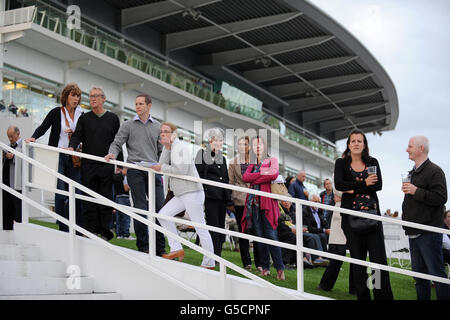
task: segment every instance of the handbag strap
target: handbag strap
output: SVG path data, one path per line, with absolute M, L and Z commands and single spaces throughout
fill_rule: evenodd
M 64 117 L 66 124 L 66 125 L 69 129 L 70 127 L 65 111 L 63 106 L 61 106 L 61 110 L 64 116 Z M 70 132 L 68 135 L 69 140 L 70 140 L 72 135 Z

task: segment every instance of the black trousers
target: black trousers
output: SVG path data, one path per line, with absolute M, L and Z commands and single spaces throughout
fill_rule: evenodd
M 348 224 L 346 217 L 343 217 L 342 226 L 344 232 L 347 239 L 347 244 L 349 248 L 351 257 L 365 261 L 368 253 L 370 261 L 379 264 L 387 265 L 386 251 L 385 248 L 383 228 L 382 224 L 380 223 L 377 228 L 369 232 L 361 234 L 354 233 Z M 375 283 L 373 291 L 374 300 L 393 300 L 393 295 L 390 283 L 388 271 L 378 271 L 373 276 Z M 368 284 L 368 279 L 367 268 L 359 265 L 354 265 L 353 270 L 353 279 L 358 300 L 371 300 L 371 296 Z M 376 288 L 378 283 L 380 285 Z
M 252 261 L 249 248 L 249 240 L 241 238 L 239 238 L 239 244 L 241 259 L 243 263 L 244 268 L 245 267 L 252 264 Z M 244 210 L 245 206 L 234 206 L 235 210 L 235 215 L 238 227 L 239 232 L 242 232 L 241 220 L 242 220 Z M 255 266 L 261 266 L 258 255 L 257 254 L 257 250 L 254 250 L 253 253 L 255 262 Z
M 112 188 L 113 182 L 112 178 L 114 173 L 114 166 L 109 164 L 93 164 L 84 162 L 81 167 L 82 184 L 86 187 L 100 194 L 108 199 L 113 200 L 112 193 Z M 83 204 L 83 209 L 85 228 L 89 231 L 95 234 L 99 234 L 104 237 L 109 238 L 114 236 L 110 229 L 112 221 L 112 208 L 108 206 L 102 205 L 94 202 L 84 201 Z
M 443 250 L 443 255 L 444 263 L 450 264 L 450 250 L 444 249 Z
M 225 225 L 226 204 L 224 200 L 205 198 L 205 216 L 207 225 L 213 226 L 224 229 Z M 221 256 L 222 246 L 225 240 L 225 235 L 220 233 L 214 232 L 210 232 L 212 239 L 214 247 L 214 253 L 219 256 Z
M 3 230 L 13 230 L 14 221 L 21 223 L 22 221 L 22 204 L 21 200 L 13 195 L 6 191 L 3 191 Z M 20 189 L 15 191 L 17 191 L 21 193 Z
M 330 259 L 330 262 L 327 267 L 321 279 L 320 283 L 320 287 L 327 291 L 331 290 L 334 286 L 338 277 L 343 261 L 338 260 Z M 346 256 L 346 250 L 347 246 L 345 245 L 329 244 L 329 252 L 335 254 L 341 255 L 342 256 Z M 354 265 L 350 263 L 349 282 L 349 292 L 353 293 L 356 292 L 353 277 L 354 277 L 353 273 L 353 269 Z

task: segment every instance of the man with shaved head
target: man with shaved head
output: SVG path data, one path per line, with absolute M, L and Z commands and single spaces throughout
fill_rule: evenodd
M 15 190 L 21 193 L 21 160 L 12 153 L 3 151 L 3 158 L 3 183 Z M 5 190 L 3 192 L 3 230 L 13 230 L 14 221 L 21 222 L 21 200 Z M 6 133 L 10 142 L 10 147 L 18 151 L 22 151 L 22 140 L 20 137 L 20 129 L 16 126 L 9 126 Z
M 428 153 L 430 148 L 428 139 L 424 136 L 413 136 L 409 141 L 406 151 L 409 155 L 409 159 L 413 161 L 415 165 L 409 173 L 410 177 L 410 182 L 406 182 L 402 184 L 402 190 L 405 195 L 402 207 L 403 211 L 402 220 L 413 222 L 429 226 L 439 227 L 443 227 L 442 217 L 444 212 L 444 206 L 447 200 L 447 190 L 445 174 L 441 168 L 429 160 Z M 443 237 L 442 233 L 437 233 L 416 229 L 409 227 L 403 227 L 409 238 L 412 270 L 417 272 L 429 274 L 435 276 L 446 278 L 442 247 Z M 431 284 L 429 280 L 415 278 L 417 298 L 419 300 L 430 300 L 431 296 Z M 444 284 L 436 281 L 436 295 L 439 300 L 450 300 L 450 285 Z
M 306 171 L 302 170 L 298 172 L 296 181 L 293 182 L 289 187 L 288 191 L 291 196 L 295 198 L 306 200 L 308 200 L 309 194 L 304 185 L 304 182 L 306 178 Z

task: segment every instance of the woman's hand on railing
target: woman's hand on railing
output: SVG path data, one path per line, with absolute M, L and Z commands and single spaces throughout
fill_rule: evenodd
M 153 170 L 158 172 L 161 171 L 161 164 L 157 164 L 151 167 L 152 170 L 153 168 Z
M 37 139 L 30 137 L 32 138 L 27 138 L 24 140 L 26 143 L 35 142 L 36 140 Z

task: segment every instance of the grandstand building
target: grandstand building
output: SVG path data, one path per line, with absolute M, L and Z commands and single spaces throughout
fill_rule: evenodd
M 50 109 L 57 105 L 60 89 L 68 82 L 77 82 L 83 91 L 83 107 L 88 109 L 88 91 L 93 85 L 103 87 L 107 97 L 106 108 L 118 114 L 122 122 L 134 116 L 134 97 L 140 93 L 149 93 L 154 99 L 152 115 L 159 120 L 170 120 L 180 127 L 184 137 L 197 145 L 201 143 L 195 135 L 195 121 L 202 121 L 201 131 L 217 126 L 227 129 L 272 128 L 279 132 L 279 155 L 282 173 L 294 175 L 300 169 L 307 170 L 307 187 L 316 189 L 324 178 L 331 176 L 334 161 L 338 154 L 335 142 L 346 137 L 353 128 L 375 133 L 395 129 L 398 117 L 398 103 L 394 85 L 382 67 L 360 42 L 331 18 L 307 1 L 293 0 L 264 0 L 252 1 L 230 0 L 161 1 L 149 0 L 102 0 L 98 1 L 74 0 L 7 0 L 1 2 L 6 12 L 14 10 L 16 14 L 5 15 L 0 23 L 3 53 L 0 57 L 3 82 L 2 96 L 7 106 L 12 102 L 20 109 L 27 109 L 30 119 L 11 119 L 9 112 L 2 112 L 2 123 L 18 121 L 24 131 L 22 136 L 29 136 Z M 33 6 L 35 10 L 16 10 Z M 46 143 L 47 136 L 39 140 Z

